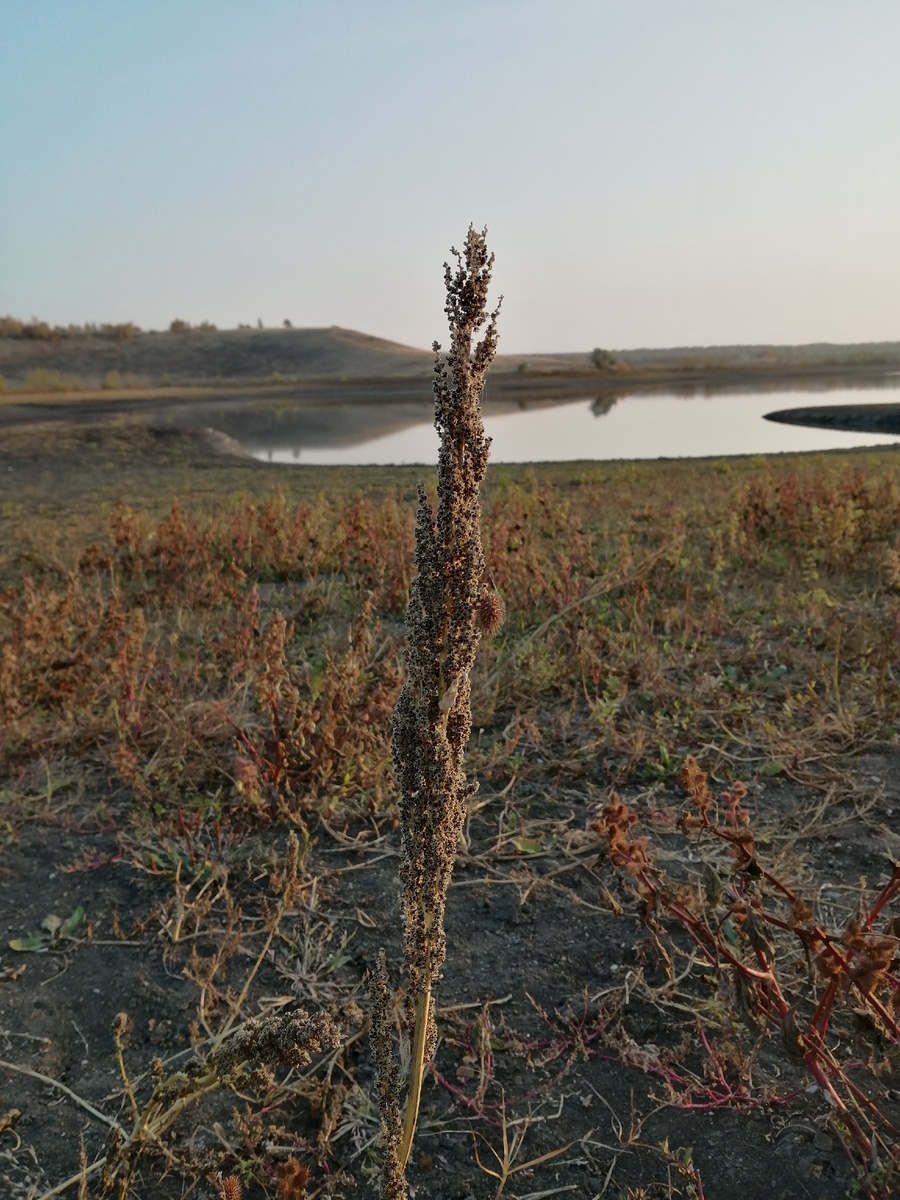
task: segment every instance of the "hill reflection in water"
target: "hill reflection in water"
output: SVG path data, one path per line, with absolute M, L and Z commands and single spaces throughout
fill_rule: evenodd
M 560 403 L 505 405 L 501 410 L 486 404 L 485 427 L 493 442 L 491 457 L 493 462 L 518 462 L 672 458 L 836 449 L 897 443 L 896 435 L 776 423 L 763 419 L 774 410 L 800 407 L 810 399 L 802 390 L 747 391 L 704 395 L 649 394 L 609 395 Z M 258 410 L 209 418 L 256 457 L 271 462 L 334 465 L 428 464 L 436 460 L 437 440 L 426 405 L 298 409 L 270 420 Z M 877 389 L 842 388 L 815 394 L 815 408 L 850 405 L 872 399 L 900 404 L 900 381 Z

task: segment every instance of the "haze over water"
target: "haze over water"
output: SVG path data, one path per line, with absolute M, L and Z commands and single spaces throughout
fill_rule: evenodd
M 897 436 L 790 425 L 764 420 L 766 414 L 783 409 L 809 406 L 824 407 L 864 403 L 900 403 L 900 380 L 895 388 L 839 389 L 810 396 L 810 392 L 788 391 L 744 392 L 688 397 L 672 394 L 622 396 L 604 411 L 609 398 L 599 401 L 587 399 L 500 412 L 486 410 L 485 430 L 492 439 L 491 460 L 498 463 L 699 457 L 823 450 L 897 444 Z M 418 422 L 366 440 L 351 441 L 352 409 L 344 409 L 347 429 L 336 428 L 332 445 L 320 433 L 307 441 L 241 436 L 245 448 L 263 461 L 310 465 L 427 464 L 436 462 L 438 441 L 435 430 L 423 411 Z

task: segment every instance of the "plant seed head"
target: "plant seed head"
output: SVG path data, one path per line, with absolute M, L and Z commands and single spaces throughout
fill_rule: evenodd
M 223 1179 L 219 1173 L 213 1180 L 214 1186 L 217 1192 L 219 1200 L 241 1200 L 242 1192 L 242 1186 L 238 1178 L 232 1174 Z
M 504 624 L 506 613 L 504 602 L 498 591 L 489 586 L 485 586 L 479 595 L 476 606 L 476 621 L 483 635 L 487 637 L 492 637 L 497 634 Z

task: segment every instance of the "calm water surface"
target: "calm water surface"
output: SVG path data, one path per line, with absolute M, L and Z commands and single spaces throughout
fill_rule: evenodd
M 900 402 L 900 381 L 894 386 L 869 389 L 849 388 L 826 391 L 782 391 L 721 393 L 686 397 L 670 393 L 531 405 L 497 412 L 488 406 L 485 417 L 486 432 L 492 439 L 491 460 L 502 463 L 553 461 L 672 458 L 853 448 L 897 443 L 898 436 L 819 429 L 765 421 L 765 414 L 788 408 Z M 364 436 L 354 435 L 354 409 L 323 411 L 318 422 L 305 417 L 306 431 L 288 418 L 281 433 L 268 422 L 265 428 L 233 430 L 233 435 L 257 458 L 272 462 L 332 465 L 395 464 L 427 464 L 436 461 L 437 439 L 427 407 L 394 411 L 389 432 L 372 431 L 373 409 L 356 410 L 360 425 L 370 427 Z

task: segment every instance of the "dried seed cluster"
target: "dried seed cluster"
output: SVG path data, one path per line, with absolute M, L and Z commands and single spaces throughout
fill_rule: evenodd
M 217 1050 L 210 1056 L 207 1065 L 215 1070 L 221 1078 L 228 1078 L 243 1064 L 254 1059 L 273 1066 L 288 1065 L 295 1068 L 307 1067 L 314 1056 L 326 1049 L 335 1049 L 341 1042 L 340 1030 L 328 1014 L 321 1012 L 310 1016 L 301 1009 L 286 1015 L 275 1015 L 249 1020 Z
M 451 341 L 445 358 L 434 343 L 435 425 L 440 436 L 436 512 L 420 483 L 414 574 L 406 618 L 408 674 L 397 701 L 393 719 L 393 762 L 400 795 L 401 853 L 400 880 L 407 978 L 407 1013 L 415 1025 L 406 1112 L 401 1118 L 399 1072 L 394 1054 L 392 997 L 383 954 L 374 977 L 372 1034 L 377 1066 L 384 1155 L 381 1191 L 383 1200 L 404 1200 L 408 1193 L 404 1172 L 417 1117 L 423 1064 L 433 1053 L 437 1041 L 430 994 L 446 955 L 444 920 L 445 903 L 468 800 L 477 787 L 465 777 L 464 756 L 471 729 L 470 673 L 481 636 L 499 630 L 504 610 L 496 590 L 487 588 L 481 533 L 480 489 L 487 465 L 490 440 L 485 435 L 479 406 L 485 375 L 496 351 L 498 309 L 488 312 L 487 297 L 493 263 L 484 235 L 469 227 L 463 254 L 454 249 L 455 269 L 445 263 L 446 305 Z M 478 331 L 486 325 L 484 336 L 472 347 Z
M 476 613 L 477 622 L 483 636 L 492 637 L 496 635 L 504 624 L 506 613 L 505 604 L 500 594 L 491 586 L 486 585 L 482 590 L 477 604 Z
M 217 1200 L 241 1200 L 242 1196 L 242 1186 L 239 1179 L 234 1174 L 223 1178 L 219 1171 L 213 1179 L 213 1184 L 217 1194 Z
M 372 1008 L 371 1036 L 377 1069 L 377 1088 L 382 1136 L 383 1161 L 381 1187 L 382 1200 L 404 1200 L 407 1195 L 405 1176 L 399 1157 L 402 1134 L 401 1087 L 399 1067 L 393 1050 L 392 1035 L 394 1028 L 392 994 L 386 966 L 385 952 L 382 948 L 373 976 L 371 992 Z
M 476 788 L 466 778 L 462 763 L 471 728 L 470 673 L 485 623 L 482 581 L 485 575 L 479 491 L 486 471 L 490 441 L 484 433 L 479 396 L 497 345 L 496 310 L 488 314 L 487 297 L 493 263 L 484 235 L 469 227 L 463 255 L 454 250 L 456 269 L 445 263 L 446 306 L 452 340 L 446 360 L 435 342 L 435 424 L 440 436 L 436 514 L 420 484 L 416 539 L 416 567 L 406 619 L 408 675 L 395 708 L 393 727 L 393 758 L 400 794 L 402 848 L 401 899 L 405 929 L 405 952 L 412 999 L 436 978 L 446 954 L 443 926 L 445 900 L 468 799 Z M 487 321 L 484 337 L 473 348 L 473 337 Z

